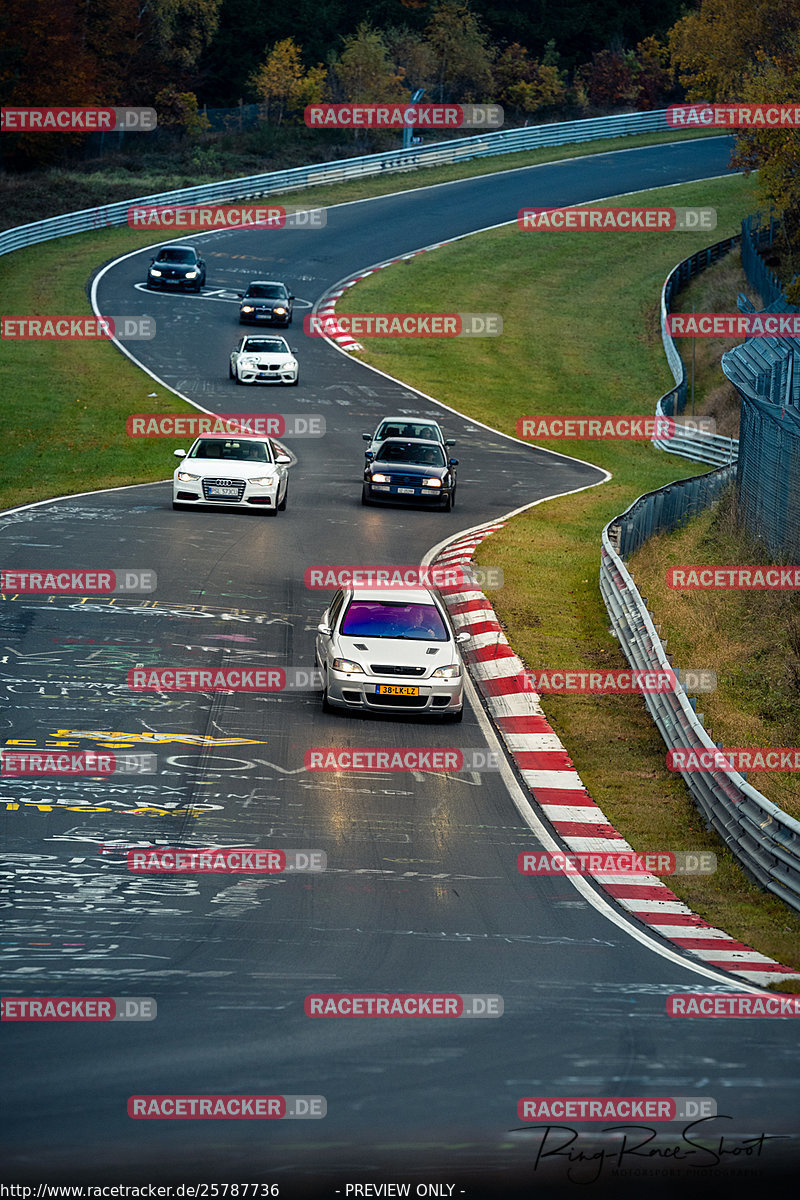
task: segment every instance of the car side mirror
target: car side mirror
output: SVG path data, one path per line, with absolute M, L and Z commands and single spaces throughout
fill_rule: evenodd
M 235 293 L 236 297 L 241 299 L 244 297 L 244 293 L 240 291 L 236 291 Z
M 174 452 L 174 456 L 178 458 L 184 458 L 186 455 L 186 451 L 182 449 L 176 449 Z
M 282 454 L 278 454 L 275 460 L 277 464 L 288 464 L 292 461 L 289 455 Z
M 290 294 L 288 297 L 288 299 L 289 301 L 293 301 L 295 298 L 295 296 Z
M 450 447 L 454 446 L 456 443 L 454 439 L 450 439 L 445 441 L 445 446 Z
M 331 626 L 325 623 L 320 623 L 317 627 L 318 631 L 325 635 L 332 635 L 332 630 Z
M 450 458 L 448 461 L 448 465 L 451 466 L 457 466 L 459 462 L 459 460 L 455 458 Z
M 299 352 L 298 351 L 297 347 L 290 347 L 290 350 L 292 354 L 296 354 Z
M 367 441 L 367 442 L 371 441 L 371 434 L 367 433 L 362 433 L 362 440 Z
M 462 643 L 468 640 L 470 640 L 471 636 L 470 632 L 462 631 L 457 634 L 455 639 L 457 643 Z
M 365 453 L 365 457 L 368 461 L 372 461 L 374 458 L 374 452 L 368 449 Z

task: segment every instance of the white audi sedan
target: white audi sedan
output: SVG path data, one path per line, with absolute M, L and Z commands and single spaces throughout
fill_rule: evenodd
M 230 356 L 229 376 L 241 384 L 260 382 L 275 382 L 295 386 L 299 383 L 299 364 L 285 339 L 279 336 L 251 336 L 242 336 Z
M 188 451 L 178 449 L 173 452 L 181 461 L 173 475 L 173 508 L 178 509 L 201 505 L 209 505 L 244 508 L 259 507 L 272 514 L 286 508 L 288 489 L 288 469 L 291 458 L 279 450 L 270 438 L 247 435 L 208 435 L 199 436 Z
M 458 722 L 463 716 L 463 665 L 458 645 L 470 638 L 467 632 L 455 634 L 444 606 L 430 590 L 423 588 L 350 588 L 337 591 L 319 623 L 314 656 L 322 674 L 322 702 L 325 712 L 335 707 L 382 712 L 437 714 Z

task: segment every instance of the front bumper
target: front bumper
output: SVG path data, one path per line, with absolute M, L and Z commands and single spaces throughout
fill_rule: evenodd
M 152 278 L 148 276 L 147 285 L 152 288 L 174 291 L 185 290 L 198 290 L 202 285 L 200 278 L 193 279 L 179 278 L 172 279 L 163 277 L 157 278 Z
M 346 674 L 329 668 L 328 673 L 328 701 L 333 705 L 376 712 L 396 712 L 408 715 L 416 713 L 429 714 L 438 712 L 451 713 L 459 711 L 463 704 L 463 675 L 452 680 L 410 677 L 368 675 L 364 673 Z M 380 685 L 385 686 L 416 687 L 420 694 L 416 697 L 386 695 L 380 697 L 375 689 Z
M 444 487 L 435 489 L 414 484 L 375 484 L 365 479 L 365 485 L 368 499 L 375 501 L 394 502 L 405 502 L 435 506 L 446 503 L 454 489 L 450 487 Z
M 239 367 L 238 372 L 239 378 L 242 383 L 267 382 L 276 382 L 286 384 L 294 384 L 298 377 L 298 368 L 290 368 L 283 370 L 268 370 Z
M 279 486 L 278 482 L 268 487 L 255 485 L 243 480 L 227 480 L 223 482 L 208 480 L 193 482 L 173 481 L 173 502 L 191 504 L 202 506 L 210 505 L 222 507 L 257 507 L 276 508 Z M 236 494 L 220 495 L 214 488 L 226 487 Z
M 276 315 L 270 311 L 255 311 L 250 313 L 244 313 L 240 312 L 240 323 L 267 325 L 286 327 L 290 324 L 290 314 L 282 314 Z

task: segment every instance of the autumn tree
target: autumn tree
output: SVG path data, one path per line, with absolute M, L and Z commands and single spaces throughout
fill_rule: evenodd
M 433 12 L 425 33 L 436 57 L 436 100 L 440 102 L 449 101 L 477 102 L 490 97 L 493 88 L 492 67 L 494 52 L 478 18 L 462 0 L 440 0 Z
M 581 66 L 575 74 L 585 89 L 588 99 L 592 104 L 602 108 L 633 104 L 637 95 L 636 77 L 637 73 L 637 64 L 634 56 L 631 52 L 618 48 L 602 50 L 593 54 L 591 62 Z
M 403 86 L 402 72 L 393 66 L 387 44 L 382 33 L 365 22 L 361 22 L 354 33 L 343 38 L 343 48 L 331 67 L 331 83 L 343 100 L 370 103 L 408 99 L 408 93 Z
M 662 106 L 673 85 L 674 72 L 670 66 L 669 51 L 666 45 L 651 35 L 637 45 L 635 53 L 636 68 L 635 83 L 636 90 L 635 103 L 638 109 L 648 111 Z
M 268 52 L 264 61 L 250 78 L 249 85 L 262 103 L 267 106 L 268 119 L 277 125 L 281 124 L 286 113 L 303 109 L 308 104 L 317 103 L 322 99 L 327 71 L 321 64 L 306 70 L 303 66 L 300 49 L 290 37 L 275 44 Z
M 437 64 L 434 50 L 424 35 L 405 26 L 387 28 L 385 36 L 387 50 L 397 74 L 412 91 L 422 88 L 430 90 L 436 79 Z
M 751 76 L 759 54 L 777 54 L 800 27 L 800 5 L 797 0 L 701 0 L 699 7 L 677 21 L 669 32 L 668 41 L 671 56 L 689 100 L 724 101 L 742 98 L 742 88 Z
M 557 67 L 558 57 L 551 42 L 551 62 L 531 58 L 526 48 L 517 43 L 513 43 L 501 53 L 494 66 L 495 96 L 498 102 L 506 108 L 528 114 L 562 104 L 566 97 L 564 74 Z
M 702 0 L 697 10 L 680 19 L 669 32 L 670 53 L 690 101 L 772 103 L 800 103 L 800 5 L 797 0 Z M 737 130 L 732 165 L 748 173 L 758 169 L 760 193 L 766 205 L 772 205 L 782 218 L 782 242 L 792 275 L 800 270 L 800 150 L 797 130 L 751 128 Z M 789 299 L 800 304 L 800 287 L 793 286 Z

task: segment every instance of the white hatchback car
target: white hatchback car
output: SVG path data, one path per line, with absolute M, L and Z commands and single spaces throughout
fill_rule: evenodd
M 229 376 L 241 384 L 260 382 L 275 382 L 295 386 L 299 383 L 299 365 L 297 360 L 285 339 L 279 336 L 250 336 L 242 336 L 230 356 Z
M 289 456 L 279 451 L 271 439 L 249 435 L 209 435 L 198 436 L 188 452 L 178 448 L 173 453 L 182 460 L 173 477 L 173 509 L 179 509 L 196 505 L 217 505 L 227 507 L 261 507 L 273 515 L 286 508 L 288 489 L 288 465 L 292 461 Z
M 315 656 L 322 673 L 323 709 L 329 711 L 331 706 L 385 712 L 437 714 L 460 722 L 463 714 L 463 664 L 458 646 L 469 638 L 468 632 L 455 633 L 443 604 L 427 588 L 350 588 L 337 591 L 318 625 Z
M 362 438 L 367 444 L 365 452 L 370 451 L 376 452 L 383 441 L 389 438 L 419 439 L 438 442 L 445 447 L 451 447 L 456 444 L 454 439 L 445 439 L 443 431 L 437 421 L 417 416 L 397 416 L 384 418 L 372 433 L 362 433 Z

